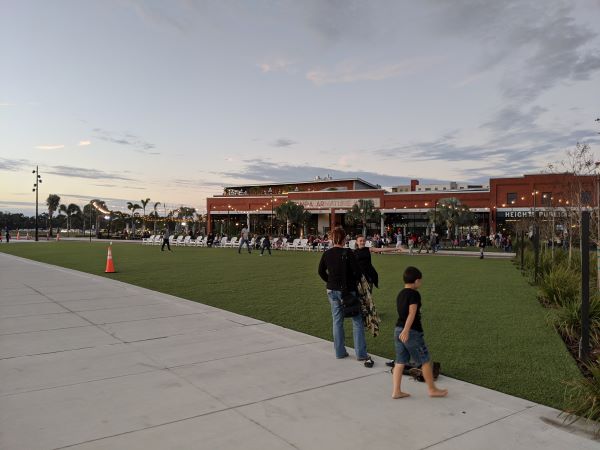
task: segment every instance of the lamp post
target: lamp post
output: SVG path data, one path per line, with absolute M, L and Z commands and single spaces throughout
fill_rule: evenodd
M 597 196 L 596 200 L 598 209 L 598 213 L 596 218 L 597 220 L 597 231 L 596 246 L 597 268 L 597 286 L 600 291 L 600 170 L 597 174 L 596 180 L 597 188 Z M 595 163 L 596 170 L 600 169 L 600 164 L 600 160 Z M 600 121 L 597 118 L 596 121 Z
M 90 213 L 89 214 L 89 225 L 90 229 L 89 236 L 89 241 L 91 244 L 92 238 L 92 212 L 93 204 L 91 200 L 89 209 Z
M 230 233 L 230 215 L 231 205 L 228 205 L 227 220 L 227 225 L 226 234 L 229 235 Z
M 533 205 L 534 223 L 533 227 L 534 247 L 534 257 L 535 261 L 534 276 L 534 283 L 537 284 L 539 267 L 539 232 L 537 224 L 536 202 L 538 191 L 534 189 L 532 193 L 533 199 Z
M 39 169 L 36 165 L 36 169 L 31 172 L 36 175 L 35 177 L 35 181 L 34 185 L 33 190 L 36 194 L 36 203 L 35 226 L 35 241 L 39 241 L 38 232 L 39 227 L 38 224 L 38 215 L 39 217 L 38 208 L 39 188 L 39 184 L 43 182 L 42 181 L 40 174 L 39 176 Z
M 268 192 L 271 196 L 271 208 L 270 227 L 270 234 L 272 237 L 273 233 L 273 217 L 274 211 L 273 202 L 274 198 L 272 189 L 273 188 L 269 187 Z

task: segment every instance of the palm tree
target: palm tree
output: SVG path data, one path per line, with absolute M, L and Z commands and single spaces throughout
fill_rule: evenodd
M 46 202 L 48 208 L 49 226 L 49 236 L 52 237 L 52 217 L 59 207 L 60 201 L 60 196 L 59 196 L 55 194 L 50 194 L 47 199 Z
M 373 200 L 368 200 L 360 199 L 346 214 L 346 220 L 351 224 L 355 224 L 360 223 L 362 226 L 362 234 L 366 237 L 366 226 L 369 220 L 379 220 L 381 216 L 381 212 L 375 208 Z
M 446 225 L 448 232 L 448 236 L 453 242 L 456 235 L 458 226 L 473 225 L 475 217 L 466 205 L 462 204 L 460 200 L 456 198 L 445 198 L 438 201 L 436 210 L 429 210 L 428 213 L 430 220 L 433 224 L 433 218 L 435 214 L 436 225 L 442 223 Z
M 196 210 L 195 208 L 180 206 L 179 210 L 178 208 L 177 218 L 181 220 L 189 221 L 193 221 Z M 195 228 L 194 225 L 193 228 Z
M 156 236 L 157 232 L 157 223 L 159 215 L 157 210 L 159 205 L 161 205 L 161 203 L 159 202 L 155 202 L 153 207 L 154 213 L 153 211 L 154 221 L 154 233 Z
M 145 198 L 147 199 L 141 199 L 141 201 L 143 212 L 143 225 L 142 232 L 146 231 L 145 230 L 145 224 L 146 212 L 145 212 L 147 204 L 150 202 L 150 198 Z
M 142 208 L 139 204 L 130 202 L 127 202 L 127 207 L 131 212 L 132 233 L 132 236 L 135 237 L 135 211 Z
M 287 201 L 276 207 L 275 212 L 278 219 L 286 221 L 286 234 L 290 235 L 290 229 L 292 224 L 296 224 L 301 223 L 304 219 L 304 215 L 305 211 L 303 206 L 296 203 L 292 201 Z
M 69 204 L 70 205 L 61 204 L 59 208 L 60 213 L 65 215 L 67 220 L 67 231 L 69 235 L 72 224 L 72 218 L 81 214 L 81 210 L 79 206 L 73 203 Z

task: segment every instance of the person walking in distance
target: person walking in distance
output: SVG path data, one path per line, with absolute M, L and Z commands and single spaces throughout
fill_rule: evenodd
M 163 242 L 161 247 L 161 251 L 164 251 L 165 244 L 170 252 L 171 250 L 169 241 L 170 235 L 169 230 L 167 225 L 163 233 Z
M 486 241 L 487 239 L 485 235 L 486 234 L 481 234 L 479 238 L 479 242 L 478 245 L 480 249 L 480 259 L 483 259 L 484 257 L 484 250 L 486 245 Z
M 395 365 L 393 372 L 393 387 L 392 398 L 397 399 L 406 397 L 410 394 L 401 391 L 401 383 L 404 367 L 411 361 L 421 366 L 421 371 L 427 385 L 429 397 L 445 397 L 449 391 L 445 389 L 438 389 L 434 381 L 433 367 L 425 341 L 421 321 L 421 296 L 418 290 L 422 284 L 422 273 L 415 267 L 407 267 L 403 273 L 404 288 L 399 293 L 396 300 L 398 318 L 394 333 L 394 343 L 396 352 Z
M 269 254 L 270 257 L 271 255 L 271 245 L 270 236 L 266 234 L 262 242 L 260 256 L 262 256 L 266 248 L 268 250 Z
M 240 236 L 240 243 L 238 249 L 238 254 L 241 254 L 241 250 L 244 244 L 245 244 L 250 255 L 251 251 L 249 243 L 249 233 L 248 229 L 244 226 L 241 231 Z

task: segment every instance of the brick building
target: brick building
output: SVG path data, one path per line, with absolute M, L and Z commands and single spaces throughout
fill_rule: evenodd
M 262 233 L 269 232 L 280 233 L 286 227 L 276 219 L 275 208 L 288 199 L 304 206 L 312 215 L 307 231 L 312 234 L 323 233 L 338 225 L 344 225 L 344 214 L 360 199 L 370 199 L 383 214 L 380 224 L 370 223 L 369 232 L 389 233 L 398 229 L 411 232 L 424 232 L 428 226 L 428 211 L 435 210 L 440 199 L 457 198 L 474 213 L 477 228 L 487 233 L 509 227 L 513 221 L 522 220 L 535 214 L 551 213 L 573 206 L 574 190 L 577 190 L 577 203 L 585 205 L 597 205 L 598 182 L 595 176 L 575 176 L 568 174 L 532 174 L 519 177 L 489 179 L 489 184 L 477 185 L 462 183 L 423 185 L 413 179 L 409 185 L 393 187 L 391 192 L 359 178 L 344 179 L 318 178 L 312 181 L 234 186 L 225 187 L 223 194 L 207 198 L 208 232 L 237 234 L 244 224 L 248 224 L 252 232 Z

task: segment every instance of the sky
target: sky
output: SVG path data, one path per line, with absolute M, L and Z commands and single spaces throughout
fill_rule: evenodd
M 224 185 L 303 181 L 329 175 L 335 178 L 359 177 L 389 188 L 415 178 L 427 182 L 487 182 L 489 178 L 539 172 L 581 142 L 600 149 L 600 51 L 600 0 L 489 1 L 443 0 L 402 1 L 280 0 L 231 1 L 55 0 L 0 0 L 0 211 L 33 213 L 35 199 L 32 170 L 38 165 L 42 178 L 39 194 L 43 206 L 48 194 L 60 194 L 62 203 L 84 204 L 94 197 L 105 200 L 111 209 L 124 209 L 126 202 L 149 198 L 172 209 L 182 205 L 206 211 L 206 197 L 222 193 Z

